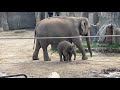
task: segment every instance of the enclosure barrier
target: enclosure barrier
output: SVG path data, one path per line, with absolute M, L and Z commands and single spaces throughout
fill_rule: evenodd
M 111 36 L 115 37 L 119 37 L 120 35 L 101 35 L 99 36 L 79 36 L 65 37 L 0 37 L 1 41 L 3 39 L 58 39 L 62 38 L 60 39 L 65 38 L 63 39 L 68 38 L 83 38 L 92 37 L 90 38 L 99 37 L 113 37 Z M 4 76 L 0 76 L 0 78 L 7 78 L 11 77 L 24 76 L 26 79 L 27 77 L 27 75 L 23 74 L 17 74 L 19 75 L 14 75 Z
M 120 36 L 120 35 L 101 35 L 99 36 L 78 36 L 66 37 L 26 37 L 20 38 L 22 37 L 18 38 L 20 37 L 0 37 L 0 39 L 53 39 L 66 38 L 77 38 L 90 37 L 112 37 L 110 36 L 116 37 Z

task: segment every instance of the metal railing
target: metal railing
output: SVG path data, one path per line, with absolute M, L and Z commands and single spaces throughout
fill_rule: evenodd
M 53 39 L 66 38 L 77 38 L 90 37 L 111 37 L 111 36 L 115 37 L 119 37 L 120 35 L 102 35 L 98 36 L 78 36 L 64 37 L 0 37 L 0 39 Z

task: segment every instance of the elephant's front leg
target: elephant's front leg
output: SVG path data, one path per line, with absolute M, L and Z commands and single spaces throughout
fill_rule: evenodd
M 51 59 L 49 57 L 47 50 L 47 46 L 42 48 L 43 50 L 44 61 L 51 61 Z
M 74 38 L 73 41 L 73 43 L 77 46 L 79 50 L 82 54 L 82 60 L 87 60 L 88 59 L 86 55 L 85 50 L 83 48 L 82 43 L 79 38 Z
M 34 51 L 32 59 L 35 60 L 39 60 L 38 56 L 39 50 L 41 47 L 41 46 L 38 40 L 36 40 L 36 47 Z
M 63 51 L 64 61 L 68 61 L 69 57 L 69 55 L 66 50 Z

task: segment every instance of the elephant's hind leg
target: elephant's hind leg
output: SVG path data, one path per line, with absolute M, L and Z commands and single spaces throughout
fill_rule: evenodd
M 42 47 L 43 51 L 44 61 L 51 61 L 51 59 L 49 57 L 47 49 L 48 45 Z
M 33 55 L 32 59 L 35 60 L 39 60 L 38 56 L 39 50 L 41 47 L 41 46 L 38 40 L 36 40 L 36 45 Z

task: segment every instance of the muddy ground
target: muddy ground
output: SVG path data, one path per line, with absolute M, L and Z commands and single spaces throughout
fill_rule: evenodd
M 87 55 L 89 59 L 87 60 L 81 60 L 81 54 L 77 53 L 77 60 L 67 63 L 65 62 L 63 63 L 59 61 L 59 57 L 58 53 L 55 53 L 51 55 L 50 45 L 48 49 L 50 57 L 52 61 L 43 61 L 43 58 L 42 49 L 40 49 L 39 56 L 40 60 L 34 61 L 32 59 L 33 50 L 33 46 L 34 40 L 32 39 L 0 39 L 0 72 L 10 74 L 8 75 L 19 74 L 25 74 L 29 77 L 27 78 L 45 78 L 52 72 L 57 72 L 60 76 L 62 78 L 94 78 L 99 77 L 96 75 L 100 73 L 102 69 L 113 68 L 120 68 L 120 54 L 110 53 L 105 54 L 93 52 L 93 57 L 90 57 L 88 52 Z M 33 30 L 16 30 L 14 31 L 8 31 L 0 32 L 0 37 L 33 37 L 34 35 Z

